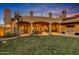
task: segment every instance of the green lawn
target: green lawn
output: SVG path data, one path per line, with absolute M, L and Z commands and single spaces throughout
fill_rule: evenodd
M 62 54 L 66 55 L 64 54 L 68 55 L 75 54 L 79 54 L 79 38 L 75 38 L 60 36 L 30 36 L 32 37 L 27 37 L 14 39 L 12 40 L 8 40 L 6 44 L 5 42 L 1 47 L 0 45 L 0 54 L 9 54 L 13 55 L 11 54 L 15 55 L 13 54 L 18 55 L 22 55 L 20 54 L 25 55 L 62 55 Z

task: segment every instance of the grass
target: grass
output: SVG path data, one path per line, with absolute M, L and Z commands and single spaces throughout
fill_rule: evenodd
M 74 54 L 78 55 L 79 53 L 79 38 L 75 38 L 60 36 L 33 36 L 29 37 L 26 37 L 14 39 L 12 40 L 8 40 L 6 44 L 5 42 L 2 46 L 0 44 L 0 54 L 5 55 L 74 55 Z

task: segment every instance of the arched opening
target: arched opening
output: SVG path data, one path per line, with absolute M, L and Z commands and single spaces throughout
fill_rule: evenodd
M 20 34 L 26 34 L 30 33 L 30 23 L 28 22 L 22 22 L 24 21 L 18 23 L 20 30 Z
M 60 24 L 58 23 L 53 23 L 51 24 L 52 30 L 50 31 L 55 32 L 59 32 L 60 28 L 59 29 Z
M 33 34 L 39 34 L 48 33 L 49 31 L 49 23 L 47 22 L 40 21 L 38 22 L 34 22 L 33 25 Z

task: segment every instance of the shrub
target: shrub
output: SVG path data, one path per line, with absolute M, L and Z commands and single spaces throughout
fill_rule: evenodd
M 7 32 L 6 34 L 5 32 L 5 37 L 12 37 L 16 36 L 16 33 L 11 32 Z

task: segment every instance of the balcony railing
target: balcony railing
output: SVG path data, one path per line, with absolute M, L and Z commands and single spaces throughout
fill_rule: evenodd
M 33 16 L 40 16 L 45 17 L 49 17 L 49 13 L 51 13 L 47 11 L 32 11 L 33 12 Z M 15 11 L 22 16 L 30 16 L 30 13 L 31 11 Z M 59 17 L 61 15 L 59 14 L 53 13 L 51 12 L 52 13 L 52 17 Z

